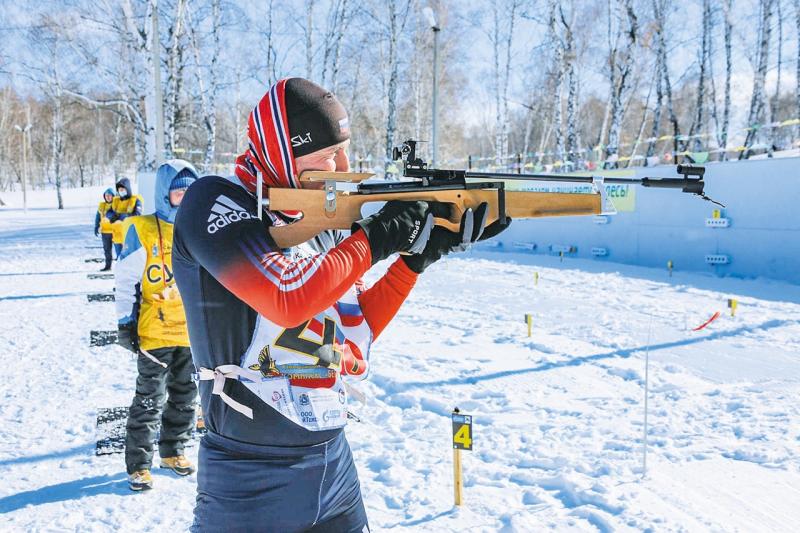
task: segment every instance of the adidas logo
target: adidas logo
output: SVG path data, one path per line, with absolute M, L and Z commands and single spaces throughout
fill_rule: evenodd
M 208 233 L 213 234 L 230 224 L 244 220 L 252 219 L 253 217 L 239 205 L 224 195 L 219 195 L 211 208 L 212 213 L 208 216 Z

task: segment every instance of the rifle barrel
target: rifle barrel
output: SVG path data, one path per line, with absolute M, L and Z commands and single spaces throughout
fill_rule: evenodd
M 594 179 L 592 176 L 562 176 L 547 174 L 526 174 L 504 173 L 467 172 L 463 175 L 467 178 L 486 179 L 488 178 L 527 181 L 545 181 L 575 183 L 593 183 Z M 692 184 L 697 184 L 702 183 L 702 177 L 698 178 L 624 178 L 604 177 L 603 182 L 607 184 L 622 184 L 641 185 L 646 187 L 661 188 L 675 188 L 682 189 L 686 188 Z

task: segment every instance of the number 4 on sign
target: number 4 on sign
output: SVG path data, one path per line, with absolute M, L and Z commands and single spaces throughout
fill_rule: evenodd
M 471 450 L 472 439 L 470 433 L 470 425 L 465 424 L 460 427 L 457 431 L 453 437 L 454 446 L 455 444 L 460 449 Z

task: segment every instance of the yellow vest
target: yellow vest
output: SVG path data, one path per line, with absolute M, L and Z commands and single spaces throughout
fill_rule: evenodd
M 114 197 L 111 208 L 115 213 L 131 215 L 134 211 L 137 199 L 143 204 L 142 198 L 138 195 L 132 195 L 130 198 L 122 199 L 118 196 Z M 117 244 L 122 244 L 124 239 L 124 230 L 123 221 L 115 221 L 112 225 L 112 241 Z
M 129 217 L 125 222 L 136 230 L 140 242 L 146 254 L 146 262 L 141 278 L 141 304 L 138 320 L 138 331 L 141 349 L 147 350 L 171 346 L 189 346 L 189 341 L 183 304 L 172 273 L 172 252 L 173 224 L 157 219 L 155 215 Z
M 112 207 L 113 203 L 108 203 L 104 201 L 101 201 L 98 206 L 98 212 L 100 216 L 100 232 L 104 234 L 112 233 L 112 224 L 105 215 L 108 210 Z

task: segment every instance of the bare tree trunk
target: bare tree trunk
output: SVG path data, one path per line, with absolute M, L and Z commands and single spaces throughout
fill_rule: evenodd
M 652 93 L 653 83 L 651 82 L 642 112 L 642 116 L 637 136 L 632 148 L 629 161 L 626 167 L 632 166 L 638 149 L 641 143 L 647 120 L 649 108 L 649 104 Z
M 191 14 L 188 12 L 190 41 L 195 60 L 195 71 L 199 92 L 203 125 L 206 132 L 206 143 L 202 168 L 209 172 L 213 163 L 215 155 L 217 135 L 216 118 L 216 105 L 219 89 L 219 58 L 221 51 L 220 39 L 221 27 L 221 0 L 212 0 L 211 9 L 211 45 L 210 60 L 208 70 L 208 87 L 206 87 L 206 79 L 203 74 L 200 46 L 197 36 L 198 21 L 193 21 Z M 237 140 L 239 133 L 237 124 L 236 129 Z M 234 106 L 238 106 L 238 95 Z M 238 107 L 236 111 L 238 118 Z
M 519 6 L 517 0 L 512 0 L 510 6 L 498 6 L 496 2 L 492 2 L 493 16 L 493 23 L 492 36 L 494 67 L 495 118 L 495 157 L 497 165 L 502 165 L 508 159 L 509 141 L 508 92 L 511 65 L 510 64 L 517 10 Z M 501 7 L 508 18 L 501 20 Z M 508 25 L 506 32 L 502 27 L 507 20 Z
M 313 80 L 313 19 L 313 13 L 315 2 L 315 0 L 305 0 L 306 21 L 306 25 L 304 29 L 305 39 L 306 79 Z
M 666 29 L 666 21 L 665 8 L 666 0 L 652 0 L 654 14 L 656 25 L 655 29 L 656 33 L 655 44 L 656 42 L 657 57 L 661 70 L 660 79 L 663 84 L 664 92 L 667 102 L 667 110 L 669 118 L 673 131 L 673 150 L 678 151 L 678 137 L 680 133 L 679 125 L 675 111 L 672 94 L 672 88 L 669 74 L 667 49 L 665 33 Z
M 154 1 L 150 0 L 146 4 L 146 11 L 141 26 L 137 25 L 139 18 L 135 16 L 129 0 L 124 0 L 121 7 L 123 14 L 123 24 L 128 34 L 123 37 L 127 44 L 132 60 L 139 60 L 144 66 L 145 80 L 137 80 L 140 84 L 141 98 L 144 102 L 144 114 L 139 113 L 131 104 L 125 107 L 126 116 L 138 126 L 134 133 L 134 141 L 140 155 L 138 164 L 139 170 L 155 170 L 156 162 L 156 139 L 155 122 L 156 104 L 155 87 L 150 82 L 153 78 L 153 70 L 159 66 L 154 64 L 151 51 L 151 30 L 150 24 L 152 17 L 156 15 Z
M 661 73 L 660 55 L 657 54 L 654 76 L 654 81 L 656 89 L 656 102 L 653 114 L 653 122 L 650 137 L 651 139 L 648 144 L 648 148 L 646 154 L 646 158 L 652 157 L 655 153 L 655 149 L 658 141 L 662 108 L 663 100 L 662 80 Z
M 392 160 L 392 152 L 394 145 L 394 139 L 396 124 L 396 106 L 399 62 L 397 56 L 397 52 L 400 30 L 395 0 L 388 0 L 389 18 L 389 55 L 388 59 L 389 75 L 387 97 L 386 120 L 385 153 L 385 172 L 388 172 L 388 168 Z
M 618 75 L 618 82 L 616 87 L 612 87 L 612 98 L 611 121 L 609 129 L 609 138 L 606 153 L 607 158 L 618 153 L 619 145 L 619 134 L 621 126 L 624 106 L 623 100 L 628 91 L 633 65 L 638 29 L 638 20 L 636 16 L 632 0 L 621 0 L 627 19 L 627 27 L 625 31 L 627 42 L 622 61 L 617 61 Z
M 321 82 L 324 87 L 330 85 L 331 90 L 335 91 L 336 79 L 338 74 L 342 40 L 349 19 L 348 14 L 348 0 L 336 0 L 331 5 L 328 18 L 328 24 L 325 35 Z M 331 73 L 330 80 L 328 80 L 328 73 L 329 67 Z
M 276 68 L 277 58 L 277 51 L 273 42 L 273 0 L 269 0 L 268 9 L 267 32 L 267 44 L 266 48 L 267 60 L 267 64 L 266 68 L 267 76 L 266 85 L 270 86 L 277 81 L 277 72 Z
M 555 137 L 554 144 L 555 155 L 558 161 L 563 161 L 565 152 L 564 143 L 563 126 L 562 93 L 564 66 L 564 44 L 558 33 L 557 24 L 557 1 L 551 0 L 549 8 L 549 22 L 548 27 L 549 39 L 553 47 L 553 53 L 550 76 L 553 84 L 553 121 L 552 125 Z
M 745 149 L 741 153 L 739 159 L 747 159 L 750 154 L 750 147 L 754 144 L 759 128 L 765 117 L 765 81 L 768 64 L 768 58 L 771 29 L 770 25 L 774 0 L 760 0 L 760 15 L 758 36 L 759 40 L 756 69 L 748 119 L 748 131 L 744 145 Z
M 577 60 L 576 53 L 575 39 L 572 29 L 575 19 L 574 7 L 572 11 L 570 21 L 567 21 L 563 11 L 563 5 L 559 5 L 560 20 L 564 28 L 564 52 L 563 56 L 567 79 L 568 94 L 567 99 L 567 123 L 566 150 L 568 160 L 574 164 L 577 162 L 580 143 L 577 122 L 577 116 L 579 104 L 578 99 L 578 81 L 575 65 Z
M 62 164 L 64 152 L 64 143 L 63 136 L 64 132 L 63 123 L 63 113 L 60 88 L 60 84 L 56 81 L 52 122 L 53 133 L 52 136 L 52 158 L 57 197 L 58 209 L 64 209 L 62 194 Z
M 184 48 L 181 42 L 184 34 L 184 14 L 187 0 L 177 0 L 175 6 L 175 12 L 169 29 L 170 43 L 167 60 L 167 77 L 164 112 L 165 118 L 165 132 L 167 148 L 170 153 L 174 153 L 178 140 L 176 130 L 182 118 L 182 114 L 179 101 L 183 83 L 184 59 Z
M 723 122 L 720 140 L 723 151 L 723 160 L 727 159 L 727 152 L 724 151 L 727 145 L 729 124 L 730 123 L 731 101 L 732 58 L 732 23 L 730 18 L 732 6 L 732 0 L 726 0 L 725 21 L 725 45 L 726 71 L 724 95 Z
M 412 82 L 414 103 L 413 116 L 413 131 L 414 139 L 422 139 L 422 121 L 423 113 L 422 109 L 423 95 L 423 81 L 426 77 L 423 75 L 422 68 L 426 63 L 422 61 L 413 61 L 411 66 L 412 72 Z M 424 45 L 423 34 L 417 27 L 414 34 L 414 41 L 413 47 L 415 56 L 421 56 L 424 51 Z
M 605 144 L 612 107 L 614 89 L 617 85 L 616 80 L 616 67 L 617 49 L 619 38 L 619 28 L 612 39 L 612 33 L 613 21 L 615 17 L 616 9 L 616 5 L 613 0 L 607 0 L 607 37 L 608 55 L 607 62 L 609 82 L 609 95 L 606 104 L 603 120 L 596 145 L 601 147 Z
M 777 28 L 778 32 L 777 41 L 777 75 L 775 92 L 770 109 L 770 113 L 771 117 L 776 117 L 779 111 L 781 87 L 782 63 L 783 31 L 782 1 L 777 0 L 776 4 L 777 16 Z M 772 132 L 773 140 L 778 130 L 773 129 Z
M 342 0 L 342 2 L 339 20 L 336 29 L 336 37 L 334 42 L 333 61 L 331 67 L 331 90 L 336 92 L 338 88 L 338 75 L 340 67 L 342 44 L 343 37 L 346 31 L 350 19 L 347 4 L 347 0 Z
M 702 148 L 702 142 L 700 136 L 705 130 L 705 113 L 706 91 L 706 72 L 709 61 L 709 48 L 711 29 L 711 9 L 709 0 L 703 0 L 702 34 L 701 41 L 701 48 L 699 61 L 700 69 L 694 119 L 690 128 L 689 135 L 690 138 L 697 135 L 692 142 L 694 151 L 699 152 Z
M 800 119 L 800 45 L 797 46 L 796 68 L 796 116 Z M 796 17 L 796 26 L 798 41 L 800 43 L 800 0 L 794 0 L 794 4 Z M 795 136 L 800 136 L 800 125 L 795 126 Z

